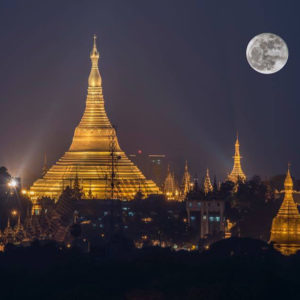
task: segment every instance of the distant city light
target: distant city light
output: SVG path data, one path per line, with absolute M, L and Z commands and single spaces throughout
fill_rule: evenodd
M 11 213 L 14 217 L 15 216 L 17 215 L 17 211 L 16 210 L 12 210 Z

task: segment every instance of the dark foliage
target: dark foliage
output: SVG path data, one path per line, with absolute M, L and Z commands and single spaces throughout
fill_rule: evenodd
M 229 183 L 224 183 L 221 188 L 220 194 L 226 202 L 226 216 L 232 221 L 236 223 L 236 225 L 233 230 L 233 234 L 243 237 L 249 237 L 268 241 L 269 239 L 270 231 L 272 220 L 278 211 L 281 201 L 280 199 L 275 199 L 273 194 L 269 192 L 267 184 L 261 181 L 260 177 L 255 176 L 248 181 L 239 183 L 237 191 L 233 193 L 233 185 L 229 186 Z
M 29 248 L 17 248 L 12 246 L 4 253 L 0 255 L 0 265 L 1 295 L 3 299 L 55 299 L 59 300 L 74 299 L 125 299 L 129 300 L 138 299 L 209 299 L 299 299 L 300 291 L 298 287 L 298 274 L 300 266 L 300 255 L 285 258 L 273 250 L 271 246 L 261 241 L 248 239 L 232 239 L 221 241 L 212 245 L 211 249 L 201 254 L 194 252 L 188 252 L 184 251 L 176 252 L 166 249 L 154 247 L 137 250 L 131 247 L 126 240 L 116 237 L 113 242 L 116 246 L 96 250 L 89 254 L 82 254 L 75 249 L 66 249 L 59 245 L 50 242 L 42 244 L 36 242 Z M 120 251 L 127 253 L 123 256 L 119 255 Z M 114 250 L 120 249 L 119 253 Z

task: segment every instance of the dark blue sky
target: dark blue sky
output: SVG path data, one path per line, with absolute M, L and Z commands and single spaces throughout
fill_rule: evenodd
M 300 138 L 298 131 L 300 124 L 299 114 L 300 86 L 299 76 L 300 64 L 300 1 L 241 1 L 185 0 L 135 1 L 16 1 L 2 0 L 0 4 L 0 140 L 0 164 L 7 166 L 13 175 L 26 175 L 27 181 L 39 176 L 42 164 L 43 152 L 47 151 L 50 163 L 54 163 L 69 147 L 74 129 L 78 123 L 84 109 L 88 75 L 90 70 L 89 54 L 94 32 L 99 36 L 98 45 L 101 55 L 100 65 L 107 111 L 112 122 L 118 126 L 120 146 L 129 154 L 141 148 L 145 153 L 166 153 L 180 168 L 186 158 L 190 162 L 193 173 L 203 174 L 206 167 L 211 168 L 211 173 L 222 179 L 231 168 L 235 134 L 239 131 L 244 172 L 249 175 L 259 174 L 263 177 L 285 172 L 289 160 L 292 164 L 293 175 L 300 176 Z M 263 32 L 272 32 L 279 35 L 287 42 L 290 56 L 287 65 L 278 73 L 271 75 L 262 75 L 252 70 L 246 61 L 245 54 L 247 43 L 253 36 Z

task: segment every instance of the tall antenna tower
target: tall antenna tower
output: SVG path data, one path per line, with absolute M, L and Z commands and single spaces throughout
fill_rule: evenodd
M 113 125 L 112 133 L 110 137 L 110 141 L 109 146 L 111 159 L 110 186 L 110 195 L 111 199 L 114 199 L 115 197 L 115 193 L 118 182 L 117 181 L 117 164 L 119 159 L 120 161 L 121 157 L 122 156 L 117 155 L 116 152 L 116 126 Z

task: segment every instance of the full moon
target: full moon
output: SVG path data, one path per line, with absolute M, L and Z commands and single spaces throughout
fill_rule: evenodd
M 253 69 L 260 73 L 265 74 L 271 74 L 277 72 L 283 68 L 286 63 L 288 59 L 288 49 L 286 44 L 284 40 L 279 36 L 272 33 L 263 33 L 258 35 L 251 39 L 247 46 L 246 55 L 248 62 Z

